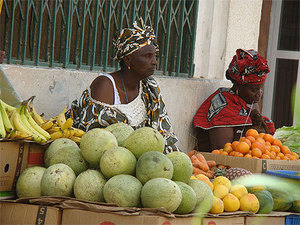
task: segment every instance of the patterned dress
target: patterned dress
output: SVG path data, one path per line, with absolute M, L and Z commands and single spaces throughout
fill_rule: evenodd
M 118 109 L 108 104 L 101 104 L 100 102 L 96 102 L 91 97 L 88 90 L 85 90 L 79 99 L 73 101 L 71 107 L 66 114 L 66 118 L 71 117 L 75 120 L 73 126 L 81 129 L 85 131 L 95 128 L 104 128 L 112 124 L 119 122 L 128 123 L 128 119 L 125 114 Z M 174 151 L 179 151 L 178 147 L 174 144 L 178 141 L 173 131 L 158 85 L 154 78 L 151 76 L 142 80 L 142 92 L 141 96 L 147 110 L 147 118 L 142 123 L 135 127 L 132 127 L 135 129 L 146 126 L 156 129 L 162 134 L 166 142 L 165 153 L 168 153 Z

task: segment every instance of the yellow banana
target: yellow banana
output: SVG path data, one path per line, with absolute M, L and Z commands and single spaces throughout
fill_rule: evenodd
M 32 117 L 39 126 L 45 122 L 43 118 L 43 117 L 40 116 L 36 111 L 31 101 L 28 105 L 29 109 L 29 111 Z
M 22 112 L 24 105 L 21 104 L 13 114 L 13 123 L 16 129 L 23 132 L 29 136 L 32 136 L 32 140 L 37 141 L 35 142 L 45 143 L 46 141 L 46 139 L 45 138 L 38 135 L 36 133 L 31 126 L 28 127 L 29 122 L 26 119 Z
M 21 139 L 32 140 L 32 136 L 27 136 L 29 135 L 21 131 L 15 130 L 11 132 L 11 137 L 9 138 L 14 139 L 14 138 L 17 139 Z
M 31 116 L 26 106 L 24 106 L 24 114 L 26 118 L 29 123 L 36 131 L 36 132 L 47 139 L 45 140 L 49 140 L 51 138 L 49 133 L 40 127 Z
M 82 130 L 77 128 L 73 128 L 74 132 L 74 136 L 78 137 L 82 137 L 85 133 L 86 132 Z
M 5 109 L 4 108 L 1 101 L 0 102 L 0 113 L 2 116 L 3 125 L 4 125 L 6 132 L 10 133 L 14 129 L 10 121 Z
M 63 131 L 58 131 L 53 133 L 49 136 L 51 136 L 51 140 L 55 140 L 62 137 L 63 135 Z
M 65 123 L 62 124 L 61 129 L 64 130 L 69 128 L 72 127 L 73 123 L 73 119 L 72 118 L 68 118 Z
M 50 120 L 48 120 L 48 121 L 41 124 L 40 126 L 43 130 L 47 131 L 49 129 L 53 127 L 54 123 Z
M 46 131 L 50 134 L 54 133 L 58 131 L 62 131 L 62 129 L 60 127 L 54 126 L 52 127 Z
M 62 138 L 63 137 L 64 138 L 68 138 L 70 135 L 70 130 L 66 129 L 61 131 L 63 132 Z
M 70 139 L 76 142 L 76 143 L 80 143 L 81 139 L 80 137 L 72 136 L 68 139 Z
M 57 124 L 61 127 L 66 121 L 65 113 L 67 108 L 67 105 L 60 114 L 59 114 L 55 117 Z
M 1 113 L 0 114 L 0 138 L 5 138 L 6 136 L 6 131 L 3 123 L 3 119 Z
M 14 107 L 6 103 L 0 99 L 1 104 L 2 104 L 5 109 L 6 110 L 10 112 L 16 110 L 16 107 Z

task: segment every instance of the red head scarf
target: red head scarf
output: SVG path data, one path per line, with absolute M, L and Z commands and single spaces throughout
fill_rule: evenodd
M 270 72 L 267 62 L 267 60 L 260 56 L 256 51 L 252 49 L 248 50 L 241 49 L 237 49 L 236 51 L 236 55 L 234 55 L 226 74 L 227 79 L 237 82 L 239 84 L 250 84 L 254 85 L 259 84 L 264 82 L 266 78 L 266 74 Z

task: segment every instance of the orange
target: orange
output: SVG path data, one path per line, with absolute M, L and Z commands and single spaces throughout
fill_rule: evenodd
M 284 160 L 288 160 L 290 159 L 286 156 L 284 156 L 280 159 Z
M 246 158 L 252 158 L 251 153 L 250 155 L 249 153 L 244 156 Z
M 249 129 L 248 131 L 247 129 L 246 136 L 251 136 L 255 138 L 257 138 L 259 134 L 258 134 L 257 130 L 253 129 Z
M 299 155 L 295 152 L 291 152 L 291 154 L 295 156 L 297 158 L 295 159 L 299 159 Z
M 260 142 L 256 141 L 253 143 L 252 144 L 251 149 L 257 148 L 261 150 L 262 153 L 266 152 L 265 151 L 265 145 Z
M 274 145 L 276 145 L 280 147 L 282 146 L 282 142 L 278 139 L 273 139 L 275 140 L 271 143 Z
M 253 136 L 246 136 L 246 140 L 247 138 L 252 144 L 255 140 L 255 138 Z
M 263 144 L 265 144 L 265 140 L 261 137 L 256 138 L 256 141 L 261 142 Z
M 220 151 L 222 152 L 219 154 L 224 155 L 228 155 L 228 152 L 224 151 Z
M 262 154 L 265 154 L 269 156 L 271 156 L 271 152 L 268 150 L 267 150 Z
M 264 140 L 270 142 L 271 144 L 274 140 L 274 137 L 270 134 L 265 134 L 263 137 Z
M 290 154 L 286 154 L 286 157 L 291 160 L 294 160 L 294 156 L 293 156 Z
M 265 145 L 271 146 L 271 143 L 269 141 L 265 141 Z
M 276 155 L 275 160 L 281 160 L 281 159 L 278 155 L 277 157 Z
M 220 151 L 218 150 L 214 150 L 210 153 L 215 154 L 220 154 Z
M 244 154 L 248 153 L 250 149 L 249 145 L 247 144 L 249 143 L 244 142 L 240 142 L 236 147 L 236 151 L 241 153 Z
M 241 137 L 239 140 L 239 142 L 245 142 L 249 145 L 249 149 L 251 146 L 251 141 L 248 139 L 244 137 Z
M 284 156 L 284 154 L 280 152 L 276 154 L 278 155 L 277 156 L 281 158 L 282 160 Z
M 286 146 L 282 146 L 281 148 L 281 152 L 285 155 L 290 154 L 291 153 L 290 149 Z
M 265 150 L 271 151 L 271 146 L 267 145 L 265 145 Z
M 280 147 L 276 145 L 271 145 L 271 151 L 273 151 L 277 153 L 280 153 Z
M 263 133 L 259 133 L 258 137 L 262 137 L 261 138 L 266 134 L 262 132 Z
M 228 146 L 224 146 L 223 152 L 224 151 L 228 153 L 232 151 L 233 150 L 231 146 L 232 145 L 226 145 Z
M 270 155 L 271 159 L 275 159 L 276 157 L 276 153 L 272 151 L 271 150 Z
M 231 146 L 231 143 L 226 143 L 224 146 L 224 148 L 228 146 Z
M 254 156 L 252 156 L 252 158 L 256 159 L 260 159 L 258 157 Z
M 244 155 L 242 153 L 238 152 L 236 152 L 235 155 L 237 157 L 244 157 Z
M 271 159 L 269 155 L 263 154 L 262 153 L 261 159 Z
M 231 151 L 229 154 L 229 156 L 235 156 L 236 151 Z
M 252 149 L 252 156 L 254 156 L 260 158 L 262 156 L 262 152 L 259 148 L 256 148 Z
M 231 146 L 233 150 L 236 150 L 236 147 L 239 143 L 239 141 L 236 141 L 232 142 Z

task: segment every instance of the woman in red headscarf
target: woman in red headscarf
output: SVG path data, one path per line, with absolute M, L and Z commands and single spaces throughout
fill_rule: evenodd
M 273 122 L 267 118 L 260 115 L 258 104 L 262 96 L 264 83 L 266 78 L 266 74 L 270 72 L 267 64 L 267 60 L 262 57 L 254 50 L 248 50 L 238 49 L 231 62 L 226 72 L 226 78 L 232 81 L 233 85 L 231 88 L 220 88 L 207 98 L 199 108 L 193 120 L 193 124 L 197 131 L 198 144 L 197 149 L 201 151 L 210 151 L 214 149 L 222 149 L 226 143 L 230 143 L 245 135 L 246 131 L 251 128 L 253 128 L 261 132 L 274 134 L 275 130 Z

